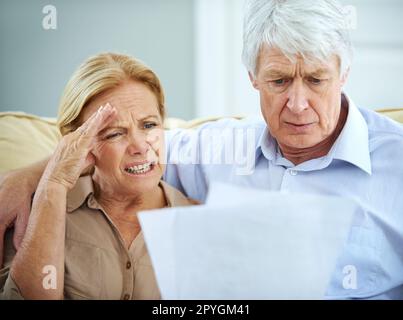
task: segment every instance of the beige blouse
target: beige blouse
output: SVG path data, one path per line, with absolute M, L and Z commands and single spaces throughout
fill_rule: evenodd
M 94 197 L 94 191 L 91 176 L 80 177 L 74 188 L 68 193 L 67 202 L 65 256 L 65 264 L 64 295 L 65 299 L 160 299 L 160 294 L 142 232 L 133 241 L 128 250 L 116 227 Z M 15 253 L 12 243 L 12 231 L 6 233 L 4 266 L 0 271 L 0 299 L 24 299 L 9 273 L 11 263 Z M 182 206 L 197 204 L 197 202 L 187 198 L 176 189 L 161 181 L 160 185 L 165 195 L 169 207 Z

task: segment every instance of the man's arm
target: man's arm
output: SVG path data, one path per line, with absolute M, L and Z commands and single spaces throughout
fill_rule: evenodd
M 15 248 L 18 250 L 24 236 L 28 222 L 30 211 L 32 195 L 35 191 L 44 170 L 50 158 L 48 158 L 33 164 L 27 167 L 9 172 L 0 177 L 0 267 L 3 262 L 3 256 L 4 236 L 7 229 L 14 224 L 15 227 L 13 241 Z

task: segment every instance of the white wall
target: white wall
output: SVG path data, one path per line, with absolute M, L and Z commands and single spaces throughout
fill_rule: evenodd
M 64 87 L 73 72 L 88 56 L 105 51 L 116 51 L 130 54 L 143 60 L 155 70 L 161 79 L 166 92 L 168 115 L 189 119 L 194 116 L 194 103 L 193 72 L 194 68 L 193 33 L 193 1 L 184 0 L 46 0 L 0 0 L 0 111 L 13 110 L 23 111 L 45 116 L 56 116 L 59 98 Z M 44 30 L 42 26 L 43 13 L 42 8 L 50 3 L 57 8 L 57 30 Z
M 355 55 L 349 80 L 346 86 L 346 90 L 353 98 L 358 105 L 364 106 L 372 109 L 381 108 L 392 108 L 403 107 L 403 0 L 349 0 L 348 2 L 344 0 L 343 3 L 347 3 L 355 6 L 357 11 L 357 29 L 353 31 L 352 35 L 355 48 Z
M 195 82 L 196 88 L 196 115 L 201 116 L 207 116 L 213 114 L 223 115 L 244 114 L 259 114 L 259 100 L 257 94 L 250 84 L 245 70 L 241 62 L 242 42 L 242 22 L 243 0 L 196 0 L 195 6 L 196 58 Z M 350 0 L 341 3 L 355 6 L 357 15 L 357 27 L 352 34 L 356 50 L 350 77 L 345 89 L 352 97 L 358 105 L 374 109 L 379 108 L 403 107 L 403 0 Z
M 258 95 L 250 84 L 247 72 L 241 63 L 242 41 L 243 0 L 195 0 L 195 33 L 196 45 L 195 50 L 196 58 L 195 80 L 196 116 L 203 117 L 212 115 L 259 114 Z
M 166 90 L 168 113 L 173 116 L 189 119 L 195 116 L 246 114 L 260 114 L 258 95 L 252 87 L 241 61 L 243 0 L 75 0 L 0 0 L 0 111 L 19 110 L 46 116 L 55 116 L 59 97 L 64 86 L 73 71 L 87 56 L 101 51 L 112 50 L 129 53 L 146 61 L 159 75 Z M 356 5 L 358 16 L 357 29 L 352 33 L 356 49 L 355 58 L 346 90 L 359 105 L 371 108 L 390 107 L 403 107 L 403 0 L 342 0 L 344 4 Z M 58 8 L 58 29 L 54 31 L 44 31 L 41 24 L 43 16 L 42 7 L 50 3 Z

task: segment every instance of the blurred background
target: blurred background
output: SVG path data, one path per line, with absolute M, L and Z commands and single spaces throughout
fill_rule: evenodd
M 258 96 L 249 83 L 246 71 L 241 62 L 242 38 L 242 15 L 244 0 L 46 0 L 0 0 L 0 111 L 22 111 L 42 116 L 53 117 L 57 116 L 58 101 L 64 86 L 75 69 L 89 56 L 100 52 L 115 51 L 132 55 L 146 62 L 159 76 L 166 91 L 168 116 L 189 120 L 195 117 L 215 115 L 260 114 Z M 355 55 L 349 81 L 345 90 L 355 101 L 357 105 L 373 109 L 403 107 L 403 0 L 343 0 L 342 4 L 354 6 L 356 14 L 356 24 L 352 34 L 355 47 Z M 48 21 L 49 13 L 47 5 L 52 5 L 56 12 L 55 29 L 45 29 L 42 23 Z

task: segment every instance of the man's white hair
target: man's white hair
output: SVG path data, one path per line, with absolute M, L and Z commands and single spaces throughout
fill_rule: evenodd
M 278 49 L 293 62 L 298 54 L 311 62 L 315 60 L 326 61 L 331 55 L 335 54 L 339 57 L 341 76 L 349 68 L 352 58 L 352 46 L 350 38 L 350 34 L 345 11 L 340 3 L 336 0 L 247 0 L 245 8 L 243 43 L 243 51 L 242 58 L 247 70 L 255 76 L 257 71 L 257 64 L 263 43 Z

